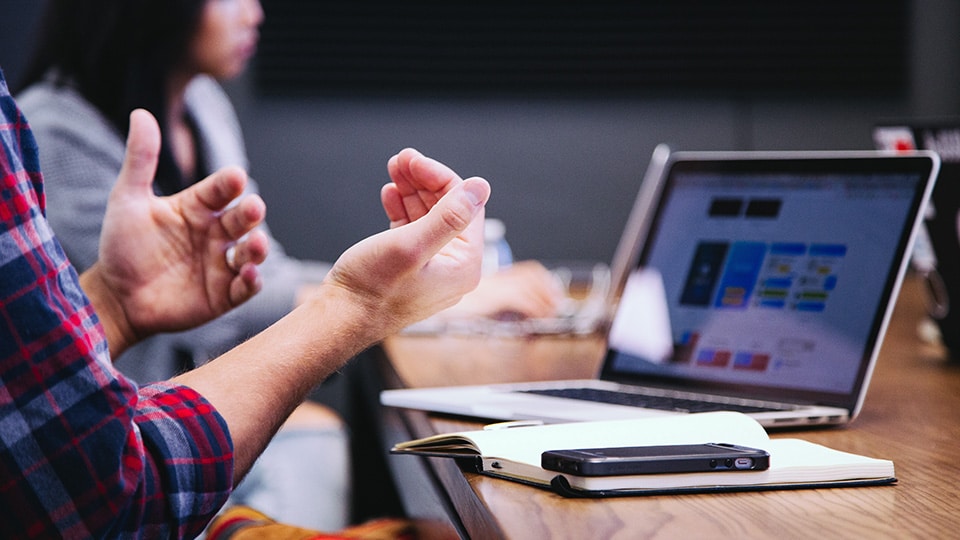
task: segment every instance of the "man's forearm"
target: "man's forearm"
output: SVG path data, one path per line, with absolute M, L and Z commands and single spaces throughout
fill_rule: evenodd
M 336 287 L 324 286 L 320 292 L 276 323 L 251 339 L 207 364 L 175 378 L 174 382 L 191 387 L 210 401 L 226 421 L 234 444 L 235 466 L 235 483 L 240 480 L 286 418 L 303 400 L 309 391 L 364 349 L 383 338 L 384 329 L 372 328 L 371 315 Z

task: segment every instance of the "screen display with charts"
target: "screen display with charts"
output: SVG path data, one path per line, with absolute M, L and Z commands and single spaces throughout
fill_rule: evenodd
M 925 176 L 894 171 L 887 174 L 829 171 L 787 175 L 767 172 L 677 170 L 665 189 L 666 204 L 661 205 L 637 269 L 629 276 L 609 339 L 615 356 L 607 367 L 617 373 L 689 378 L 721 386 L 725 383 L 826 393 L 847 393 L 862 375 L 863 358 L 877 331 L 880 302 L 885 301 L 909 235 Z

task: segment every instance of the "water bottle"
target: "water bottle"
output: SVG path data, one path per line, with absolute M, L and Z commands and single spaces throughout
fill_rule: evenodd
M 512 251 L 505 237 L 505 225 L 501 220 L 492 218 L 486 218 L 484 226 L 485 239 L 484 246 L 484 252 L 482 262 L 482 270 L 483 274 L 488 274 L 493 273 L 504 267 L 509 266 L 513 261 Z

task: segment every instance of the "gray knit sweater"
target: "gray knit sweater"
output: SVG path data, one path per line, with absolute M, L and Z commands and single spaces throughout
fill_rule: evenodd
M 44 174 L 48 217 L 70 260 L 81 272 L 97 260 L 100 229 L 109 192 L 121 168 L 126 135 L 119 133 L 95 108 L 72 89 L 59 87 L 44 82 L 32 86 L 16 97 L 33 130 L 40 149 L 41 170 Z M 200 364 L 230 348 L 274 322 L 291 309 L 296 291 L 303 283 L 320 281 L 329 269 L 329 264 L 294 259 L 271 237 L 270 255 L 261 268 L 264 279 L 264 289 L 250 301 L 220 318 L 192 331 L 155 336 L 133 347 L 116 360 L 117 367 L 140 383 L 169 378 L 175 374 L 177 354 L 191 356 L 195 363 Z M 241 131 L 235 112 L 222 88 L 210 77 L 198 77 L 187 87 L 186 105 L 196 122 L 205 168 L 212 171 L 228 165 L 238 165 L 246 169 L 248 164 Z M 254 192 L 258 187 L 251 180 L 248 190 Z

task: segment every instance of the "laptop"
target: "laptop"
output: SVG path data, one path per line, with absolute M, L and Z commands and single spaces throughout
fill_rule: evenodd
M 742 411 L 768 427 L 844 424 L 854 419 L 862 406 L 871 375 L 907 264 L 912 243 L 939 170 L 939 158 L 932 152 L 921 151 L 901 155 L 867 152 L 676 152 L 659 162 L 654 159 L 641 187 L 613 264 L 626 262 L 607 338 L 607 352 L 597 379 L 389 390 L 380 393 L 383 405 L 497 420 L 585 421 L 721 410 Z

